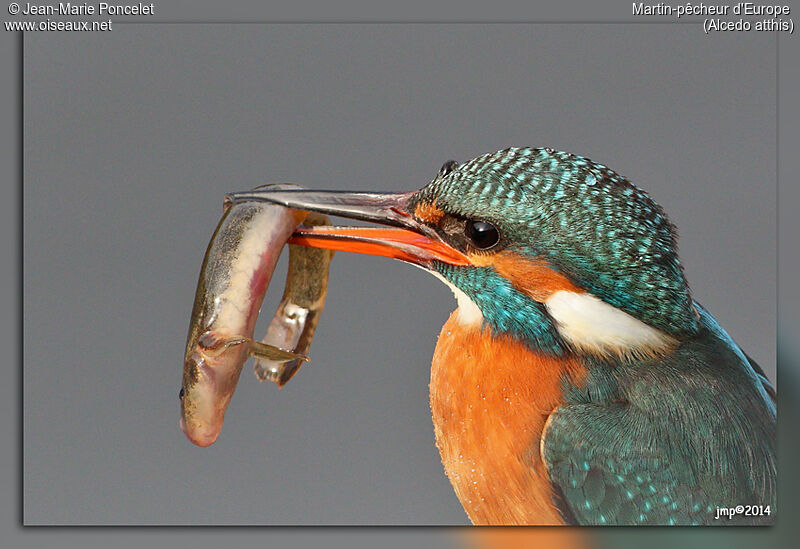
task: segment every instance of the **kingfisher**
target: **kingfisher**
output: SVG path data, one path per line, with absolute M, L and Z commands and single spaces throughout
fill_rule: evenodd
M 376 223 L 384 227 L 299 227 L 289 243 L 396 258 L 428 270 L 453 290 L 458 305 L 441 330 L 431 365 L 430 400 L 436 443 L 447 475 L 471 522 L 486 525 L 668 525 L 773 523 L 776 511 L 776 393 L 760 366 L 747 356 L 706 309 L 693 299 L 677 251 L 676 230 L 661 207 L 643 191 L 606 166 L 568 152 L 528 147 L 504 149 L 461 163 L 447 161 L 430 183 L 415 192 L 383 193 L 296 190 L 282 191 L 256 190 L 228 195 L 235 201 L 267 201 L 294 208 Z

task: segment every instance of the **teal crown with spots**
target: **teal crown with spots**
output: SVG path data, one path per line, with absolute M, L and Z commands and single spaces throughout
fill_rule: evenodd
M 510 148 L 481 156 L 442 172 L 416 195 L 409 208 L 420 202 L 433 203 L 446 214 L 455 218 L 485 220 L 496 226 L 502 234 L 502 249 L 545 261 L 580 287 L 640 320 L 677 338 L 685 337 L 698 331 L 698 323 L 690 292 L 677 252 L 676 231 L 661 207 L 628 180 L 606 167 L 574 154 L 539 148 Z M 464 289 L 478 304 L 495 302 L 500 296 L 480 295 L 503 283 L 486 279 Z M 463 270 L 486 268 L 448 266 L 443 274 L 458 286 L 476 277 L 476 273 L 468 274 Z

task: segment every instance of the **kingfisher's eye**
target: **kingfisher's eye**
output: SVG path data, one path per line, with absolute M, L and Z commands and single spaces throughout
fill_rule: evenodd
M 185 392 L 183 387 L 181 387 L 179 394 L 179 399 L 183 400 L 182 399 L 184 398 Z
M 456 161 L 452 160 L 447 160 L 442 166 L 439 171 L 438 177 L 443 177 L 447 175 L 453 171 L 458 165 Z
M 500 234 L 496 227 L 489 222 L 477 220 L 470 220 L 466 222 L 465 230 L 465 234 L 471 245 L 480 250 L 488 250 L 497 244 L 500 239 Z

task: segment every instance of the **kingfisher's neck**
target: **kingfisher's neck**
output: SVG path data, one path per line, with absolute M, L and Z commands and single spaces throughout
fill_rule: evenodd
M 495 269 L 488 267 L 458 268 L 443 264 L 437 264 L 435 273 L 450 286 L 459 302 L 460 310 L 464 309 L 462 299 L 471 302 L 471 306 L 480 311 L 479 317 L 499 333 L 507 334 L 525 343 L 530 349 L 554 356 L 563 356 L 567 354 L 567 350 L 562 339 L 552 321 L 548 316 L 544 305 L 519 290 L 506 277 L 493 275 Z
M 536 352 L 510 336 L 494 336 L 491 330 L 459 323 L 455 311 L 442 329 L 432 363 L 430 389 L 430 400 L 437 443 L 446 472 L 470 519 L 477 524 L 558 524 L 562 522 L 552 502 L 549 480 L 540 456 L 540 440 L 547 418 L 562 400 L 561 388 L 564 376 L 576 377 L 583 375 L 582 367 L 574 359 Z

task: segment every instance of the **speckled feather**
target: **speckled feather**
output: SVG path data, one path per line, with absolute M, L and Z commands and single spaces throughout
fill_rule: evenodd
M 583 157 L 550 149 L 513 148 L 481 156 L 460 165 L 448 163 L 434 180 L 413 197 L 408 212 L 421 212 L 452 245 L 461 246 L 457 232 L 446 232 L 447 219 L 482 219 L 495 225 L 504 237 L 497 248 L 542 262 L 601 300 L 674 338 L 676 346 L 660 356 L 599 357 L 582 353 L 563 340 L 546 306 L 524 292 L 492 266 L 492 249 L 480 266 L 459 267 L 438 263 L 432 267 L 476 304 L 499 346 L 509 335 L 529 348 L 530 360 L 516 360 L 518 387 L 502 388 L 533 395 L 538 383 L 552 373 L 543 364 L 578 363 L 587 376 L 564 375 L 558 403 L 538 436 L 540 446 L 507 455 L 509 465 L 541 455 L 548 472 L 555 504 L 566 523 L 588 524 L 732 524 L 773 522 L 776 510 L 776 439 L 774 392 L 759 367 L 744 354 L 707 311 L 693 301 L 677 252 L 676 231 L 659 205 L 622 176 Z M 493 364 L 476 365 L 473 355 L 488 346 L 458 351 L 447 339 L 448 330 L 440 339 L 431 380 L 431 402 L 455 415 L 472 403 L 475 384 L 493 374 Z M 714 521 L 716 508 L 740 505 L 771 505 L 772 516 Z M 481 456 L 484 449 L 468 438 L 438 439 L 443 431 L 434 410 L 438 444 L 463 457 Z M 496 492 L 484 511 L 472 510 L 470 516 L 510 516 L 502 491 Z M 488 433 L 496 437 L 506 427 L 499 415 L 497 421 L 484 423 Z M 472 358 L 459 364 L 460 352 Z M 512 478 L 508 487 L 521 486 Z
M 503 230 L 511 249 L 527 255 L 544 258 L 554 267 L 564 272 L 577 284 L 614 306 L 671 335 L 680 336 L 694 333 L 698 327 L 689 291 L 677 253 L 675 229 L 660 206 L 626 179 L 603 165 L 570 153 L 538 148 L 510 148 L 480 156 L 435 179 L 418 194 L 416 202 L 434 202 L 448 213 L 466 218 L 477 218 L 491 221 Z
M 544 458 L 564 516 L 572 522 L 582 524 L 772 524 L 776 510 L 776 429 L 774 404 L 765 392 L 769 383 L 752 369 L 749 362 L 709 314 L 701 309 L 701 330 L 671 355 L 661 360 L 622 364 L 592 363 L 588 376 L 580 386 L 567 383 L 564 401 L 553 415 L 544 439 Z M 716 519 L 716 508 L 743 505 L 771 505 L 771 515 Z

